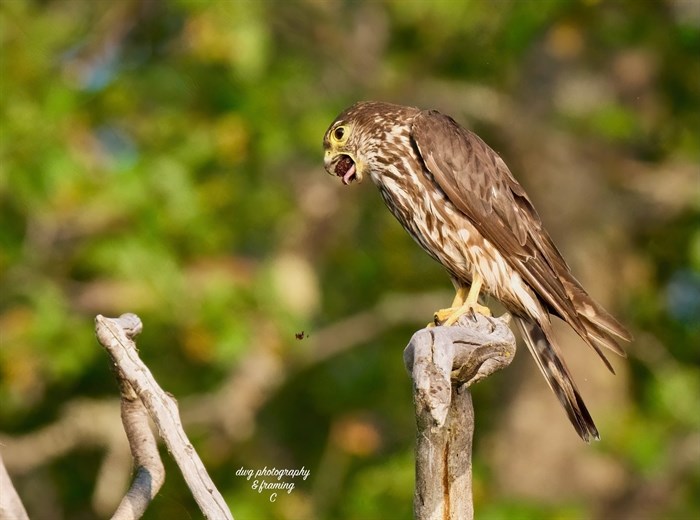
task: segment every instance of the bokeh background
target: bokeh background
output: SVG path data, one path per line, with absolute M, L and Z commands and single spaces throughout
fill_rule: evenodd
M 557 328 L 564 351 L 603 436 L 601 443 L 581 443 L 523 347 L 510 368 L 476 387 L 475 507 L 481 519 L 686 519 L 700 515 L 700 4 L 691 0 L 248 1 L 236 0 L 1 0 L 0 35 L 0 452 L 33 519 L 108 518 L 129 483 L 131 463 L 119 417 L 118 392 L 107 357 L 94 338 L 94 316 L 137 312 L 146 325 L 137 345 L 158 381 L 179 400 L 185 427 L 237 519 L 397 519 L 412 517 L 414 421 L 410 384 L 401 355 L 409 339 L 453 295 L 446 275 L 393 220 L 371 183 L 346 187 L 323 171 L 321 139 L 335 115 L 357 99 L 377 99 L 440 109 L 477 132 L 500 153 L 529 192 L 549 230 L 582 283 L 635 333 L 627 360 L 615 359 L 616 377 L 565 327 Z M 202 516 L 164 448 L 168 478 L 145 518 L 197 518 Z M 310 469 L 310 477 L 273 503 L 234 472 L 266 467 Z

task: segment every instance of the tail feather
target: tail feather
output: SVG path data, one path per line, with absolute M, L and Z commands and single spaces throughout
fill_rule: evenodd
M 600 439 L 599 433 L 588 411 L 556 344 L 550 339 L 542 328 L 537 324 L 524 318 L 516 318 L 524 339 L 540 370 L 544 376 L 549 386 L 555 394 L 564 408 L 572 424 L 581 438 L 587 442 Z

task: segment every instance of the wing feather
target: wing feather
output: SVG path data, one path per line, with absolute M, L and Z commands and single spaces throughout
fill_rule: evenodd
M 499 155 L 475 134 L 463 128 L 451 118 L 436 111 L 422 111 L 413 119 L 411 137 L 427 169 L 455 207 L 469 218 L 485 239 L 500 251 L 512 267 L 535 292 L 551 311 L 566 321 L 598 354 L 608 367 L 613 370 L 599 346 L 624 354 L 615 337 L 628 341 L 632 338 L 628 331 L 591 298 L 572 275 L 568 266 L 546 231 L 533 205 L 522 187 L 513 176 Z

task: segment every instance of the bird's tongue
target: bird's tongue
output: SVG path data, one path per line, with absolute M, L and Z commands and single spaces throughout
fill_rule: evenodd
M 353 163 L 349 170 L 343 175 L 342 179 L 343 185 L 347 185 L 352 181 L 355 176 L 356 167 L 354 163 Z

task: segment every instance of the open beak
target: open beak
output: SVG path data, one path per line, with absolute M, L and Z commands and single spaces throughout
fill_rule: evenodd
M 334 156 L 327 154 L 324 163 L 325 169 L 329 174 L 341 177 L 343 184 L 347 185 L 355 181 L 361 182 L 361 175 L 358 173 L 356 164 L 352 157 L 346 154 L 338 154 Z

